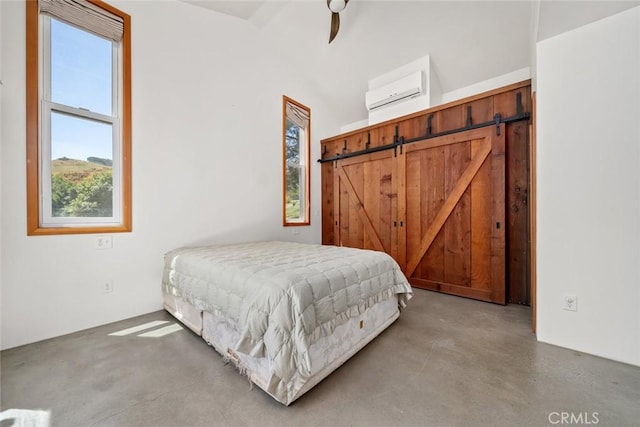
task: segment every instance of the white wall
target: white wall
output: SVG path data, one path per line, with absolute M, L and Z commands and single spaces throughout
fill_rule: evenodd
M 292 70 L 290 61 L 280 60 L 261 39 L 259 31 L 249 23 L 181 2 L 164 1 L 160 2 L 115 2 L 116 6 L 132 15 L 133 91 L 133 233 L 113 234 L 113 250 L 93 250 L 94 235 L 26 237 L 25 130 L 25 53 L 24 2 L 0 2 L 2 23 L 2 70 L 1 243 L 2 348 L 8 348 L 161 309 L 160 281 L 164 252 L 182 245 L 276 238 L 295 241 L 320 242 L 320 207 L 319 140 L 334 134 L 339 124 L 307 81 Z M 296 235 L 281 226 L 281 121 L 283 93 L 311 107 L 312 114 L 312 226 L 295 228 Z M 99 285 L 106 280 L 114 280 L 114 293 L 102 294 Z M 177 26 L 172 32 L 166 31 L 167 22 Z
M 496 77 L 475 83 L 471 85 L 450 91 L 442 94 L 442 104 L 451 102 L 478 94 L 484 92 L 500 88 L 511 84 L 518 83 L 531 78 L 531 72 L 529 67 L 525 67 Z
M 640 8 L 636 8 L 540 42 L 537 48 L 537 86 L 538 90 L 537 165 L 538 210 L 537 214 L 538 340 L 640 366 L 640 60 Z M 577 294 L 579 311 L 571 312 L 560 309 L 563 293 Z

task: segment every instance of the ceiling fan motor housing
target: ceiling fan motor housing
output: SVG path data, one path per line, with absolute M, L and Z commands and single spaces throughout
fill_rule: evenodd
M 343 0 L 329 0 L 328 2 L 328 6 L 331 11 L 335 13 L 338 13 L 345 9 L 348 0 L 347 1 Z

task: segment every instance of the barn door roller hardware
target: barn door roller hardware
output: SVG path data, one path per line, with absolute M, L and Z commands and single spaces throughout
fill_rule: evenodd
M 397 157 L 397 148 L 399 141 L 399 127 L 397 124 L 395 127 L 395 132 L 394 134 L 393 141 L 394 157 Z
M 346 139 L 345 142 L 345 149 L 343 149 L 343 154 L 338 154 L 334 157 L 321 159 L 317 162 L 323 163 L 357 156 L 392 149 L 394 150 L 394 155 L 396 155 L 399 146 L 402 155 L 402 145 L 422 141 L 443 136 L 490 126 L 496 126 L 497 135 L 500 135 L 500 125 L 530 119 L 530 112 L 523 112 L 522 97 L 521 92 L 517 92 L 516 97 L 516 114 L 512 116 L 504 118 L 499 112 L 495 114 L 493 120 L 481 123 L 473 124 L 470 106 L 467 110 L 467 119 L 464 127 L 433 133 L 432 130 L 432 119 L 433 115 L 427 116 L 427 126 L 425 135 L 410 139 L 406 139 L 399 135 L 399 128 L 396 124 L 393 143 L 385 145 L 352 152 L 346 154 Z
M 397 150 L 399 146 L 400 155 L 404 154 L 403 153 L 403 146 L 405 142 L 405 140 L 403 136 L 400 136 L 397 143 L 394 146 L 394 157 L 397 157 Z
M 521 92 L 517 92 L 516 95 L 516 115 L 520 115 L 523 114 L 522 96 Z

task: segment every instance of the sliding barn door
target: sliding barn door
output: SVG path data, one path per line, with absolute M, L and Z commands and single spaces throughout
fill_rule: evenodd
M 400 172 L 399 185 L 406 188 L 404 236 L 406 240 L 406 264 L 405 273 L 413 286 L 501 304 L 505 304 L 505 165 L 504 124 L 498 129 L 494 126 L 453 134 L 406 145 L 398 167 Z
M 396 210 L 397 206 L 397 164 L 393 149 L 380 152 L 340 160 L 334 163 L 333 177 L 334 181 L 334 193 L 337 197 L 334 207 L 334 237 L 335 245 L 382 251 L 388 253 L 397 259 L 398 255 Z

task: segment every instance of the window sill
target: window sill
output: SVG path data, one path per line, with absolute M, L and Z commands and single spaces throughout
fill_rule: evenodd
M 45 227 L 47 228 L 40 227 L 30 228 L 26 231 L 28 236 L 53 235 L 89 234 L 117 233 L 122 232 L 131 232 L 133 227 L 126 225 L 121 225 L 119 226 L 107 226 L 85 227 Z

